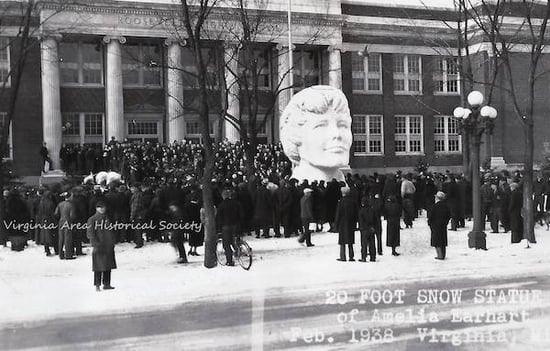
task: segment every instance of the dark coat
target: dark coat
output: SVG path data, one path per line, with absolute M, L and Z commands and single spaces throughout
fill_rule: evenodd
M 336 181 L 332 181 L 327 184 L 326 194 L 325 192 L 326 211 L 327 221 L 332 222 L 334 221 L 337 207 L 338 201 L 341 197 L 340 184 Z
M 387 221 L 387 228 L 386 232 L 387 236 L 386 242 L 386 246 L 391 247 L 395 247 L 400 246 L 400 219 L 402 211 L 402 206 L 397 202 L 391 202 L 387 201 L 385 205 L 384 213 Z
M 270 192 L 263 185 L 255 190 L 254 197 L 254 222 L 257 227 L 263 227 L 270 226 L 272 223 L 273 215 L 272 217 L 273 206 L 272 202 L 273 198 Z
M 448 245 L 447 234 L 447 226 L 451 217 L 451 213 L 446 201 L 440 201 L 435 203 L 432 209 L 428 215 L 428 224 L 431 230 L 431 246 L 438 247 L 445 247 Z
M 198 201 L 190 200 L 185 203 L 183 210 L 186 216 L 187 223 L 193 222 L 198 225 L 201 221 L 201 207 Z M 204 242 L 204 226 L 202 223 L 199 231 L 194 230 L 190 228 L 185 230 L 189 237 L 189 245 L 195 247 L 202 246 Z
M 224 226 L 232 225 L 236 225 L 242 229 L 243 220 L 244 214 L 243 210 L 238 200 L 230 198 L 221 201 L 216 213 L 216 224 L 221 228 Z
M 27 223 L 30 221 L 30 217 L 28 209 L 25 201 L 21 198 L 19 194 L 12 194 L 10 193 L 6 199 L 6 203 L 5 222 L 8 223 L 12 222 L 14 224 L 7 230 L 8 236 L 22 236 L 26 235 L 25 231 L 21 228 L 16 227 L 12 226 L 18 224 L 22 225 Z
M 523 219 L 521 215 L 521 211 L 523 206 L 523 195 L 520 189 L 516 189 L 510 193 L 509 205 L 508 206 L 510 218 L 511 240 L 512 243 L 519 243 L 523 238 Z
M 93 248 L 92 257 L 92 270 L 95 272 L 102 272 L 109 271 L 117 268 L 116 264 L 114 247 L 117 239 L 115 231 L 108 227 L 112 223 L 105 214 L 96 213 L 96 214 L 89 218 L 87 222 L 87 235 Z
M 349 196 L 345 196 L 340 199 L 336 208 L 335 221 L 335 227 L 339 235 L 339 239 L 338 244 L 341 245 L 347 244 L 350 245 L 355 243 L 355 231 L 357 227 L 358 215 L 358 210 L 357 205 L 353 199 Z
M 374 207 L 370 206 L 363 206 L 359 211 L 358 216 L 359 228 L 361 232 L 365 231 L 370 234 L 376 232 L 379 218 L 376 211 Z
M 304 194 L 300 201 L 300 214 L 302 221 L 303 222 L 308 221 L 306 222 L 313 223 L 315 220 L 314 212 L 313 199 L 313 194 L 307 195 Z
M 278 199 L 281 216 L 281 221 L 284 225 L 288 225 L 291 221 L 291 216 L 295 216 L 297 214 L 292 212 L 293 199 L 293 195 L 291 189 L 285 186 L 283 186 L 280 190 L 278 194 Z
M 56 229 L 53 228 L 56 226 L 55 215 L 56 204 L 53 196 L 49 195 L 45 195 L 41 197 L 37 212 L 36 219 L 37 223 L 40 225 L 39 232 L 40 242 L 46 245 L 55 245 L 57 244 L 54 240 Z

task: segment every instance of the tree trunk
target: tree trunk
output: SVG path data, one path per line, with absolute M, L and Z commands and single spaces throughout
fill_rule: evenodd
M 534 141 L 533 126 L 532 119 L 524 122 L 525 149 L 524 160 L 523 194 L 523 227 L 524 239 L 527 239 L 531 243 L 535 243 L 536 241 L 534 230 L 534 211 L 535 213 L 533 197 L 533 171 L 534 149 Z
M 204 216 L 205 250 L 204 265 L 207 268 L 211 268 L 216 267 L 217 263 L 216 250 L 217 235 L 215 219 L 215 213 L 213 195 L 213 191 L 211 181 L 213 172 L 212 172 L 214 163 L 212 157 L 206 156 L 206 148 L 205 150 L 205 168 L 202 180 L 202 187 L 203 207 L 205 212 Z

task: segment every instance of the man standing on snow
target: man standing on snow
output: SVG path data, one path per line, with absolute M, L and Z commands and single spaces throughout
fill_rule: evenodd
M 116 242 L 116 233 L 109 227 L 112 225 L 106 214 L 106 205 L 102 202 L 96 203 L 96 213 L 88 219 L 87 226 L 87 235 L 93 248 L 92 257 L 92 267 L 94 274 L 94 283 L 96 291 L 100 291 L 100 286 L 103 282 L 103 290 L 115 289 L 111 285 L 111 270 L 117 268 L 116 264 L 114 247 Z

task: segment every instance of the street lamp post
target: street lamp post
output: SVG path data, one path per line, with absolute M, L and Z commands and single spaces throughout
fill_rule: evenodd
M 472 176 L 473 224 L 473 229 L 468 235 L 468 244 L 470 248 L 487 250 L 486 245 L 486 239 L 484 218 L 482 218 L 480 172 L 480 151 L 481 139 L 484 132 L 492 129 L 493 125 L 493 120 L 497 117 L 497 113 L 496 109 L 490 106 L 481 106 L 484 98 L 482 93 L 478 91 L 472 91 L 468 96 L 467 100 L 471 108 L 456 107 L 453 113 L 456 118 L 461 119 L 461 124 L 466 133 L 470 136 L 471 148 Z

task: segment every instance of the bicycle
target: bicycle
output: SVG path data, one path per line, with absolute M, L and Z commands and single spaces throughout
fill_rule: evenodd
M 253 258 L 252 249 L 247 242 L 243 240 L 241 236 L 237 235 L 231 245 L 233 250 L 234 257 L 241 267 L 246 270 L 249 270 L 252 264 Z M 226 265 L 227 261 L 223 244 L 223 238 L 219 237 L 217 241 L 216 250 L 217 260 L 220 265 Z

